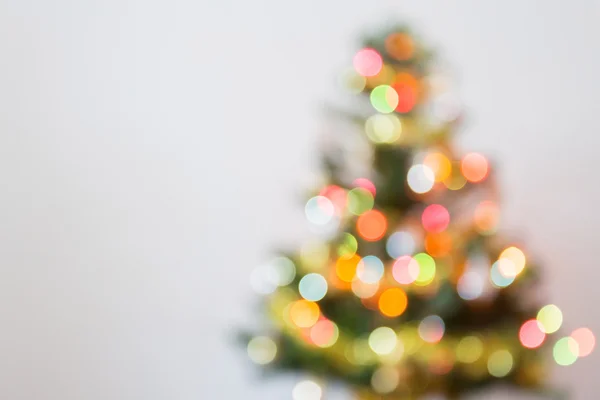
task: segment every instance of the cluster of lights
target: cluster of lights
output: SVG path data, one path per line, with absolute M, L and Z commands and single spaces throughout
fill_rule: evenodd
M 412 192 L 419 194 L 425 194 L 433 190 L 435 186 L 444 187 L 450 190 L 460 190 L 469 182 L 474 184 L 479 183 L 485 180 L 489 173 L 489 165 L 487 159 L 482 155 L 478 153 L 468 153 L 459 162 L 453 162 L 444 153 L 437 151 L 433 151 L 425 156 L 423 160 L 412 165 L 407 174 L 407 183 Z M 481 216 L 480 220 L 490 218 Z
M 456 227 L 461 216 L 439 196 L 422 197 L 441 202 L 415 207 L 414 226 L 394 226 L 397 221 L 376 206 L 377 189 L 371 180 L 358 177 L 349 188 L 329 184 L 306 202 L 305 217 L 315 228 L 331 232 L 350 223 L 354 229 L 337 235 L 333 243 L 311 242 L 301 248 L 298 268 L 289 258 L 279 257 L 259 267 L 252 273 L 251 284 L 258 293 L 269 295 L 284 287 L 291 295 L 281 300 L 282 320 L 306 343 L 316 349 L 343 348 L 345 359 L 355 365 L 376 366 L 371 376 L 371 388 L 380 395 L 402 391 L 399 361 L 407 355 L 415 356 L 422 347 L 428 371 L 436 375 L 448 374 L 456 363 L 473 364 L 480 361 L 482 371 L 496 378 L 504 378 L 513 373 L 519 354 L 475 333 L 458 339 L 446 332 L 446 324 L 440 315 L 429 315 L 411 323 L 411 328 L 393 325 L 394 319 L 404 315 L 409 306 L 409 293 L 433 293 L 444 278 L 453 283 L 459 298 L 467 302 L 479 300 L 513 284 L 527 267 L 527 260 L 522 250 L 515 246 L 506 247 L 496 258 L 468 262 L 452 277 L 446 262 L 464 243 Z M 356 93 L 367 90 L 374 113 L 366 119 L 364 129 L 369 140 L 376 145 L 392 145 L 411 135 L 411 112 L 423 101 L 423 94 L 437 93 L 426 109 L 437 122 L 448 123 L 459 117 L 460 105 L 454 96 L 446 91 L 444 82 L 434 77 L 417 77 L 414 71 L 399 69 L 388 64 L 377 50 L 366 47 L 355 54 L 352 73 L 346 76 L 346 81 Z M 462 158 L 453 157 L 445 145 L 416 154 L 405 176 L 407 187 L 419 198 L 431 192 L 455 191 L 484 182 L 490 175 L 490 166 L 486 157 L 478 153 L 467 153 Z M 344 336 L 337 324 L 323 313 L 319 302 L 339 291 L 351 291 L 369 310 L 377 310 L 385 324 L 360 337 Z M 549 341 L 549 336 L 559 331 L 563 322 L 562 311 L 551 303 L 541 308 L 535 317 L 523 322 L 515 335 L 524 349 L 538 349 Z M 587 328 L 580 328 L 554 342 L 552 354 L 557 365 L 569 365 L 591 353 L 595 346 L 595 335 Z M 499 223 L 499 206 L 493 200 L 482 200 L 474 207 L 470 227 L 483 236 L 495 234 Z M 267 336 L 257 336 L 248 343 L 248 355 L 255 364 L 264 365 L 274 361 L 279 352 L 275 340 Z M 388 58 L 400 61 L 409 60 L 417 54 L 412 39 L 403 33 L 389 35 L 385 43 Z M 303 380 L 293 388 L 293 400 L 321 400 L 324 390 L 314 380 Z M 381 241 L 390 260 L 368 253 Z

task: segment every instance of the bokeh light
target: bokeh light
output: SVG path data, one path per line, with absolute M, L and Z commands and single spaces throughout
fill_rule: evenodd
M 452 165 L 450 161 L 447 156 L 442 153 L 438 152 L 431 152 L 424 157 L 423 164 L 428 167 L 434 172 L 435 180 L 437 182 L 442 182 L 447 179 L 450 175 L 452 171 Z
M 491 375 L 495 377 L 500 378 L 504 377 L 510 373 L 513 367 L 513 363 L 514 363 L 512 354 L 507 350 L 499 350 L 494 352 L 489 356 L 487 365 L 488 371 Z
M 349 283 L 353 281 L 356 275 L 356 271 L 358 264 L 361 260 L 361 259 L 358 255 L 354 255 L 348 258 L 344 257 L 339 258 L 336 263 L 336 274 L 341 281 Z
M 320 240 L 308 240 L 301 246 L 300 253 L 300 260 L 303 268 L 311 270 L 320 270 L 328 263 L 330 255 L 330 247 L 327 243 Z
M 247 348 L 247 352 L 250 359 L 255 363 L 261 365 L 265 365 L 271 362 L 275 359 L 277 352 L 277 346 L 275 342 L 270 338 L 265 336 L 259 336 L 251 339 L 248 344 Z
M 560 329 L 563 321 L 563 315 L 561 309 L 554 304 L 550 304 L 545 306 L 540 309 L 537 315 L 537 321 L 539 321 L 541 328 L 544 333 L 549 334 L 556 332 Z
M 373 196 L 371 192 L 363 188 L 354 188 L 348 192 L 348 209 L 352 214 L 357 215 L 361 215 L 368 211 L 372 209 L 374 204 L 374 200 Z
M 461 169 L 462 173 L 467 180 L 471 182 L 476 183 L 481 181 L 485 179 L 488 173 L 488 162 L 486 158 L 482 155 L 477 153 L 469 153 L 462 158 L 461 165 Z
M 383 61 L 381 56 L 375 49 L 369 48 L 364 48 L 356 53 L 353 60 L 353 64 L 356 71 L 361 75 L 365 77 L 369 77 L 377 75 L 381 70 L 383 66 Z
M 570 336 L 571 338 L 575 340 L 578 345 L 578 351 L 577 353 L 578 357 L 585 357 L 589 355 L 593 352 L 596 343 L 595 336 L 592 331 L 588 328 L 583 327 L 575 330 Z
M 396 346 L 398 342 L 398 338 L 396 333 L 392 329 L 388 327 L 379 327 L 372 331 L 370 335 L 368 340 L 369 346 L 376 354 L 381 355 L 386 355 L 392 353 Z
M 350 233 L 344 232 L 341 236 L 338 247 L 338 255 L 339 257 L 348 259 L 355 255 L 358 249 L 358 243 L 356 238 Z
M 541 323 L 536 319 L 530 319 L 524 323 L 521 327 L 519 331 L 519 339 L 521 343 L 524 347 L 532 349 L 541 346 L 545 340 L 546 334 L 543 332 Z
M 388 237 L 386 244 L 386 250 L 388 254 L 391 258 L 396 258 L 407 255 L 412 255 L 415 251 L 416 247 L 416 243 L 414 238 L 412 234 L 408 232 L 404 231 L 397 231 Z
M 320 315 L 320 311 L 319 307 L 316 303 L 305 300 L 299 300 L 292 303 L 292 304 L 289 310 L 290 316 L 291 321 L 297 326 L 301 328 L 308 328 L 313 326 L 318 320 Z
M 371 283 L 366 283 L 358 279 L 352 281 L 351 289 L 353 293 L 360 299 L 368 299 L 372 297 L 376 294 L 379 289 L 379 282 Z
M 387 85 L 381 85 L 376 87 L 371 91 L 370 98 L 371 103 L 374 109 L 381 113 L 386 114 L 390 113 L 394 111 L 398 104 L 398 93 L 391 86 Z
M 366 88 L 371 89 L 383 84 L 387 84 L 393 81 L 395 73 L 395 69 L 391 66 L 384 63 L 380 71 L 376 75 L 366 78 Z
M 373 142 L 377 144 L 394 143 L 401 137 L 402 131 L 402 124 L 400 120 L 396 115 L 390 114 L 375 114 L 367 119 L 365 123 L 365 130 L 368 138 Z
M 368 299 L 374 296 L 378 292 L 379 288 L 379 282 L 373 283 L 365 283 L 358 279 L 352 280 L 351 286 L 352 292 L 359 298 L 364 299 Z
M 502 273 L 500 269 L 500 265 L 504 262 L 511 262 L 506 259 L 502 261 L 496 261 L 492 266 L 490 272 L 490 279 L 493 285 L 498 288 L 503 288 L 508 286 L 515 281 L 515 276 L 506 276 Z
M 336 185 L 328 185 L 323 187 L 319 193 L 319 195 L 327 198 L 331 201 L 334 207 L 334 214 L 340 217 L 346 206 L 347 200 L 347 195 L 346 190 Z
M 309 301 L 319 301 L 326 295 L 328 288 L 327 280 L 321 275 L 316 273 L 311 273 L 306 275 L 300 280 L 299 285 L 299 292 L 301 296 L 305 299 Z
M 312 223 L 316 225 L 325 225 L 331 221 L 335 213 L 335 209 L 333 203 L 327 197 L 321 196 L 315 196 L 307 201 L 305 208 L 305 213 L 308 220 Z
M 371 210 L 364 213 L 358 217 L 356 226 L 359 235 L 364 239 L 368 241 L 376 241 L 382 238 L 385 234 L 387 227 L 387 218 L 379 211 L 375 210 Z
M 466 184 L 467 180 L 466 179 L 461 172 L 460 167 L 460 162 L 452 162 L 452 169 L 449 177 L 446 178 L 443 182 L 446 187 L 450 190 L 455 191 L 462 189 Z
M 411 111 L 417 103 L 418 95 L 415 87 L 405 83 L 400 82 L 393 84 L 393 88 L 397 94 L 397 104 L 394 110 L 399 113 L 407 113 Z
M 406 285 L 411 284 L 416 281 L 419 276 L 420 270 L 420 266 L 418 262 L 413 257 L 409 256 L 401 256 L 396 259 L 393 265 L 392 269 L 392 273 L 393 277 L 398 283 Z
M 289 258 L 285 257 L 277 257 L 268 264 L 274 269 L 278 286 L 286 286 L 293 282 L 296 275 L 296 269 L 294 264 Z
M 514 279 L 518 275 L 517 271 L 517 267 L 515 265 L 512 261 L 512 260 L 505 258 L 500 258 L 500 259 L 496 261 L 497 267 L 499 272 L 503 277 L 508 278 Z
M 577 360 L 579 352 L 579 344 L 574 338 L 570 337 L 563 337 L 556 342 L 553 349 L 553 356 L 555 361 L 558 365 L 565 366 L 572 365 Z
M 345 89 L 352 93 L 357 94 L 361 92 L 365 89 L 366 81 L 365 77 L 357 73 L 355 69 L 348 69 L 340 74 L 339 81 L 340 86 Z
M 423 194 L 429 192 L 433 188 L 435 181 L 435 175 L 433 171 L 427 166 L 423 164 L 416 164 L 411 167 L 408 172 L 407 177 L 407 182 L 410 189 L 414 192 L 418 194 Z
M 506 273 L 509 271 L 505 271 L 505 268 L 501 268 L 501 272 L 506 276 L 514 275 L 515 276 L 521 273 L 525 267 L 526 263 L 526 258 L 523 252 L 516 247 L 512 246 L 505 249 L 500 255 L 498 260 L 506 259 L 511 261 L 514 267 L 514 272 L 510 273 Z
M 437 204 L 432 204 L 427 206 L 423 212 L 421 218 L 424 229 L 429 232 L 438 233 L 444 231 L 448 227 L 450 220 L 450 216 L 448 210 L 444 206 Z
M 296 384 L 292 391 L 292 400 L 321 400 L 323 393 L 322 389 L 319 384 L 311 380 L 304 380 Z
M 474 223 L 476 228 L 478 232 L 483 234 L 492 233 L 496 231 L 499 220 L 500 211 L 498 206 L 495 202 L 491 201 L 483 201 L 479 203 L 475 209 L 474 216 Z
M 387 53 L 393 58 L 400 61 L 404 61 L 408 60 L 412 58 L 415 52 L 415 45 L 413 40 L 408 34 L 402 33 L 394 33 L 389 35 L 388 35 L 385 41 L 385 48 Z
M 406 310 L 408 302 L 407 295 L 402 289 L 398 288 L 389 288 L 383 292 L 380 296 L 378 301 L 378 305 L 380 312 L 384 315 L 388 317 L 396 317 L 402 314 Z
M 353 186 L 358 187 L 368 190 L 374 197 L 376 194 L 376 188 L 372 181 L 368 179 L 364 178 L 358 178 L 353 181 Z
M 400 375 L 398 369 L 391 366 L 386 365 L 376 369 L 371 378 L 371 386 L 373 387 L 374 391 L 380 394 L 387 394 L 392 392 L 398 387 L 400 380 Z
M 444 334 L 445 330 L 445 325 L 443 320 L 439 316 L 435 315 L 431 315 L 424 318 L 419 325 L 418 329 L 419 335 L 423 341 L 430 343 L 435 343 L 439 342 L 442 338 Z
M 414 256 L 414 259 L 418 262 L 419 266 L 419 275 L 415 282 L 418 285 L 423 286 L 427 285 L 432 282 L 435 276 L 436 272 L 436 265 L 434 259 L 429 255 L 425 253 L 419 253 Z
M 313 343 L 317 346 L 321 348 L 327 348 L 333 346 L 336 342 L 339 336 L 339 330 L 336 324 L 330 320 L 324 319 L 315 324 L 310 331 L 310 337 Z
M 480 359 L 483 353 L 483 343 L 479 337 L 473 336 L 466 336 L 460 340 L 456 348 L 456 359 L 461 362 L 466 363 L 473 363 Z
M 477 299 L 483 294 L 485 287 L 485 276 L 476 270 L 467 270 L 460 278 L 457 284 L 457 292 L 461 298 L 468 301 Z
M 371 284 L 376 283 L 383 277 L 384 271 L 384 266 L 382 261 L 378 257 L 370 255 L 362 258 L 359 262 L 356 269 L 356 275 L 362 282 Z

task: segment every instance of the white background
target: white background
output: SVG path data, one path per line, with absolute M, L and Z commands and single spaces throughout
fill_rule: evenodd
M 278 243 L 289 244 L 306 232 L 299 196 L 314 172 L 314 148 L 322 126 L 321 103 L 344 99 L 335 86 L 336 72 L 348 65 L 360 35 L 395 17 L 411 22 L 454 67 L 470 119 L 458 139 L 463 148 L 487 153 L 498 163 L 504 194 L 505 228 L 528 243 L 528 252 L 545 265 L 547 293 L 566 312 L 565 331 L 586 324 L 600 334 L 598 239 L 600 219 L 599 137 L 600 5 L 593 1 L 526 0 L 497 1 L 221 0 L 96 0 L 1 0 L 0 15 L 0 398 L 13 400 L 200 399 L 291 399 L 292 378 L 262 382 L 231 337 L 238 326 L 258 323 L 248 282 L 249 271 Z M 596 354 L 568 368 L 555 369 L 556 381 L 574 389 L 574 399 L 587 400 L 597 398 L 600 357 Z

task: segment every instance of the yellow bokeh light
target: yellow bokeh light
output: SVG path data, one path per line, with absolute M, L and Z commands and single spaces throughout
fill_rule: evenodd
M 521 250 L 516 247 L 512 246 L 505 249 L 500 255 L 499 260 L 506 259 L 511 261 L 514 266 L 514 276 L 515 276 L 521 273 L 525 267 L 526 263 L 526 258 L 524 254 Z
M 456 348 L 456 357 L 458 361 L 465 363 L 472 363 L 478 360 L 481 356 L 483 352 L 483 345 L 482 340 L 475 336 L 468 336 L 461 339 Z
M 368 342 L 370 347 L 376 354 L 381 355 L 386 355 L 392 353 L 396 346 L 398 342 L 398 338 L 395 332 L 391 328 L 387 327 L 379 327 L 374 330 L 369 336 Z
M 301 328 L 307 328 L 313 326 L 317 321 L 319 317 L 320 313 L 319 306 L 315 303 L 310 301 L 304 300 L 298 300 L 292 304 L 289 311 L 291 320 L 295 325 Z
M 356 273 L 357 266 L 361 259 L 358 255 L 354 255 L 349 258 L 341 257 L 337 260 L 336 265 L 336 273 L 339 279 L 345 282 L 349 283 L 353 281 L 355 277 Z
M 423 164 L 429 167 L 434 173 L 436 182 L 442 182 L 447 179 L 450 175 L 452 171 L 452 165 L 450 160 L 443 153 L 437 152 L 433 152 L 428 154 L 424 159 Z
M 391 288 L 384 291 L 379 298 L 378 305 L 380 312 L 384 315 L 388 317 L 396 317 L 402 314 L 406 310 L 408 302 L 406 293 L 402 289 L 398 288 Z

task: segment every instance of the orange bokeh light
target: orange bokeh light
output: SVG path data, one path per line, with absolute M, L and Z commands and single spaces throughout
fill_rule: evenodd
M 309 301 L 305 300 L 298 300 L 291 305 L 290 312 L 290 318 L 293 323 L 297 326 L 301 328 L 307 328 L 312 326 L 318 321 L 320 314 L 320 310 L 318 305 L 314 302 Z
M 385 48 L 389 55 L 394 58 L 401 61 L 406 60 L 412 58 L 414 54 L 415 46 L 413 39 L 408 35 L 404 33 L 395 33 L 388 36 L 385 41 Z
M 408 302 L 407 295 L 402 289 L 398 288 L 391 288 L 384 291 L 379 298 L 378 305 L 380 312 L 384 315 L 388 317 L 396 317 L 402 314 L 406 310 Z
M 428 234 L 425 239 L 425 248 L 428 254 L 434 257 L 442 257 L 448 255 L 452 248 L 452 239 L 450 235 L 446 232 L 442 232 L 437 234 L 433 233 Z
M 483 155 L 476 153 L 469 153 L 462 158 L 461 165 L 461 171 L 465 178 L 469 181 L 475 183 L 479 182 L 485 179 L 488 173 L 489 166 L 487 159 Z
M 358 255 L 353 255 L 352 257 L 348 258 L 341 257 L 337 260 L 336 265 L 336 272 L 337 276 L 341 281 L 346 282 L 352 282 L 356 274 L 356 269 L 358 264 L 361 259 Z
M 364 239 L 368 241 L 376 241 L 382 238 L 385 234 L 387 227 L 387 219 L 380 211 L 374 210 L 370 210 L 359 216 L 357 220 L 356 226 L 358 234 Z

